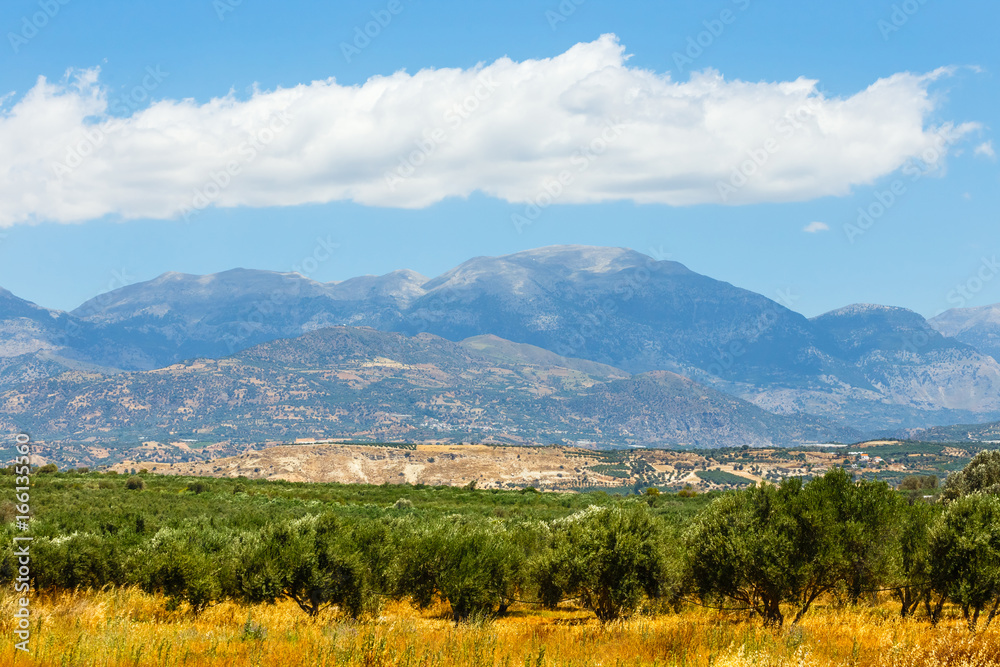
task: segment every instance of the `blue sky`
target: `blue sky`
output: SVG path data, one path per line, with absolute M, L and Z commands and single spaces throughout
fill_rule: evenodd
M 408 267 L 431 277 L 466 259 L 561 243 L 623 246 L 682 262 L 694 270 L 764 294 L 810 317 L 856 301 L 901 305 L 930 316 L 948 308 L 1000 302 L 994 258 L 1000 254 L 1000 173 L 993 149 L 998 118 L 996 27 L 1000 6 L 984 2 L 768 2 L 746 0 L 688 3 L 375 1 L 346 3 L 183 0 L 169 2 L 10 1 L 0 8 L 0 109 L 0 277 L 0 286 L 47 307 L 68 309 L 109 288 L 172 271 L 211 273 L 239 266 L 301 272 L 323 282 Z M 267 122 L 278 136 L 236 174 L 219 199 L 185 216 L 172 197 L 199 184 Z M 78 185 L 34 189 L 79 134 L 118 119 L 125 124 L 63 182 Z M 589 142 L 616 122 L 626 129 L 577 173 L 562 194 L 523 225 L 528 207 Z M 771 161 L 727 202 L 713 194 L 741 162 L 724 156 L 757 154 L 772 136 L 779 139 Z M 390 194 L 382 176 L 434 130 L 442 130 L 440 150 L 426 152 L 427 165 Z M 792 110 L 806 106 L 821 130 L 779 131 L 782 103 Z M 452 126 L 439 111 L 482 92 L 473 112 Z M 366 99 L 388 90 L 395 101 L 365 116 Z M 485 71 L 499 91 L 474 87 Z M 514 94 L 525 81 L 541 81 L 533 93 Z M 803 92 L 790 83 L 803 79 L 817 82 Z M 876 213 L 858 225 L 859 208 Z M 280 109 L 291 109 L 290 120 L 277 120 Z M 354 41 L 367 26 L 375 36 Z

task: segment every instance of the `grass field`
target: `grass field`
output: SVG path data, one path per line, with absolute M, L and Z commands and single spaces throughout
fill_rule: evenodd
M 570 609 L 549 612 L 521 609 L 498 621 L 457 626 L 448 620 L 445 608 L 418 613 L 405 603 L 391 603 L 377 620 L 345 622 L 331 612 L 310 620 L 292 603 L 248 607 L 224 602 L 196 616 L 183 609 L 166 612 L 163 599 L 130 589 L 40 596 L 34 600 L 30 654 L 14 650 L 12 639 L 0 649 L 0 665 L 117 667 L 170 666 L 242 667 L 247 665 L 372 667 L 402 665 L 416 667 L 513 666 L 550 667 L 601 666 L 739 665 L 980 666 L 1000 664 L 1000 628 L 970 635 L 958 618 L 948 617 L 935 628 L 921 618 L 900 620 L 892 605 L 852 609 L 820 606 L 797 626 L 766 631 L 758 621 L 696 607 L 672 614 L 636 618 L 603 626 L 587 612 Z M 0 600 L 3 633 L 12 638 L 11 613 L 16 602 L 10 594 Z
M 791 624 L 793 608 L 784 609 L 790 623 L 776 630 L 743 612 L 696 606 L 694 596 L 684 596 L 680 613 L 669 608 L 666 596 L 626 620 L 600 624 L 592 608 L 579 608 L 583 593 L 567 594 L 556 611 L 521 602 L 492 620 L 455 624 L 444 594 L 423 611 L 411 603 L 412 590 L 396 593 L 391 586 L 380 589 L 381 610 L 354 622 L 333 607 L 312 618 L 287 598 L 274 605 L 245 603 L 253 598 L 219 594 L 197 615 L 185 602 L 146 592 L 164 589 L 145 585 L 141 573 L 159 551 L 151 545 L 165 535 L 224 536 L 264 532 L 274 522 L 293 524 L 310 515 L 329 514 L 344 520 L 383 520 L 394 526 L 458 523 L 471 517 L 506 526 L 559 521 L 595 506 L 613 505 L 623 500 L 605 492 L 555 493 L 416 485 L 311 484 L 260 480 L 141 475 L 143 486 L 132 490 L 121 475 L 73 472 L 34 475 L 31 490 L 32 565 L 46 589 L 31 594 L 30 652 L 15 650 L 15 612 L 19 602 L 9 586 L 0 595 L 0 629 L 10 640 L 0 647 L 0 666 L 175 666 L 312 665 L 445 667 L 478 666 L 510 667 L 776 665 L 967 666 L 1000 665 L 1000 623 L 971 635 L 957 607 L 946 608 L 942 622 L 933 627 L 920 607 L 915 618 L 900 619 L 899 603 L 887 596 L 875 601 L 863 595 L 861 606 L 838 606 L 834 597 L 819 598 L 799 624 Z M 685 496 L 661 493 L 643 496 L 637 504 L 667 526 L 686 526 L 722 492 Z M 227 550 L 211 551 L 210 567 L 225 573 Z M 509 600 L 540 599 L 522 587 Z M 3 530 L 14 535 L 11 517 L 5 515 Z

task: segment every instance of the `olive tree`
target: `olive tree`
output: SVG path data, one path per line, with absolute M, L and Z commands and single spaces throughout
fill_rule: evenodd
M 157 532 L 146 546 L 142 555 L 143 560 L 139 577 L 141 587 L 148 592 L 163 593 L 168 599 L 168 608 L 176 608 L 182 601 L 187 602 L 196 614 L 225 597 L 220 575 L 222 561 L 217 557 L 225 548 L 227 540 L 219 532 L 199 530 L 190 526 L 183 529 L 163 529 Z
M 898 529 L 899 503 L 886 484 L 874 482 L 854 484 L 847 472 L 836 468 L 804 485 L 799 479 L 788 478 L 778 486 L 765 484 L 744 489 L 717 499 L 695 518 L 686 535 L 691 580 L 696 592 L 705 600 L 719 600 L 738 604 L 762 617 L 766 625 L 781 626 L 785 620 L 781 604 L 791 604 L 795 611 L 794 622 L 798 622 L 820 595 L 842 589 L 853 599 L 889 578 L 892 569 L 894 536 Z
M 815 531 L 818 527 L 821 531 L 817 556 L 830 578 L 838 579 L 835 588 L 843 590 L 849 602 L 857 604 L 864 593 L 884 588 L 895 581 L 896 566 L 898 559 L 899 539 L 905 502 L 887 483 L 871 480 L 852 481 L 851 476 L 841 469 L 834 469 L 806 484 L 801 495 L 802 505 L 800 511 L 806 515 L 806 523 Z
M 917 501 L 903 508 L 896 544 L 896 561 L 891 586 L 893 594 L 900 603 L 900 615 L 904 618 L 912 614 L 922 600 L 929 616 L 932 620 L 937 619 L 945 599 L 942 595 L 935 604 L 933 600 L 933 590 L 930 585 L 930 569 L 929 530 L 939 510 L 940 505 Z
M 485 618 L 505 611 L 514 590 L 520 588 L 524 573 L 525 555 L 512 538 L 507 527 L 501 522 L 447 518 L 429 525 L 416 528 L 403 541 L 403 550 L 406 556 L 401 563 L 397 584 L 397 594 L 410 596 L 419 607 L 427 607 L 437 598 L 448 601 L 455 623 L 475 618 Z
M 958 498 L 950 503 L 931 528 L 929 536 L 930 575 L 932 584 L 937 591 L 946 596 L 961 608 L 970 631 L 976 631 L 982 611 L 988 611 L 984 628 L 990 625 L 1000 606 L 1000 498 L 994 495 L 978 493 Z
M 551 551 L 538 566 L 539 588 L 543 601 L 552 606 L 565 596 L 578 597 L 586 608 L 592 610 L 602 623 L 630 615 L 638 607 L 644 596 L 658 597 L 664 589 L 669 567 L 665 526 L 651 512 L 646 502 L 630 501 L 602 507 L 592 506 L 565 519 L 553 522 Z
M 994 494 L 1000 494 L 1000 450 L 978 452 L 962 471 L 950 474 L 946 479 L 942 493 L 942 498 L 946 503 L 968 494 L 979 492 Z
M 377 601 L 377 593 L 372 584 L 376 578 L 353 537 L 351 528 L 335 517 L 328 515 L 319 517 L 310 516 L 285 524 L 271 525 L 256 539 L 248 539 L 233 577 L 235 595 L 244 601 L 254 603 L 264 602 L 271 603 L 282 597 L 293 600 L 307 615 L 316 616 L 324 609 L 336 605 L 340 611 L 354 618 L 374 609 Z
M 801 530 L 789 511 L 791 496 L 799 491 L 793 480 L 787 480 L 779 487 L 767 484 L 751 487 L 716 499 L 694 519 L 686 535 L 690 572 L 695 591 L 705 601 L 721 600 L 742 605 L 760 615 L 767 625 L 783 625 L 784 618 L 780 604 L 794 599 L 799 587 L 800 571 L 808 557 L 797 549 Z

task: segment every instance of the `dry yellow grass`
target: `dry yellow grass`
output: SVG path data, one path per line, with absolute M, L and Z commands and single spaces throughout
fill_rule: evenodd
M 117 667 L 122 666 L 224 666 L 271 665 L 292 667 L 317 665 L 444 667 L 485 666 L 636 666 L 851 665 L 889 667 L 1000 665 L 1000 630 L 994 629 L 970 637 L 958 619 L 948 619 L 934 629 L 921 620 L 900 620 L 889 607 L 851 609 L 819 608 L 799 626 L 771 632 L 754 622 L 701 609 L 601 626 L 584 611 L 539 612 L 524 610 L 496 622 L 456 627 L 445 618 L 444 608 L 420 615 L 406 604 L 391 603 L 379 619 L 352 624 L 331 614 L 311 620 L 292 604 L 247 607 L 225 602 L 195 617 L 186 611 L 165 612 L 164 599 L 131 590 L 40 596 L 33 601 L 31 654 L 14 650 L 11 617 L 15 599 L 9 594 L 0 600 L 0 624 L 8 640 L 0 649 L 0 665 Z

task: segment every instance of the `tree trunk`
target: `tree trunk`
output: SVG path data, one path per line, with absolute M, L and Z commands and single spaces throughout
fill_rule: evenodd
M 893 592 L 901 604 L 901 610 L 900 612 L 901 618 L 906 618 L 907 614 L 908 601 L 909 593 L 907 589 L 903 588 L 896 588 Z
M 940 619 L 940 616 L 944 605 L 945 599 L 944 595 L 941 596 L 932 609 L 930 602 L 932 595 L 929 593 L 925 599 L 925 605 L 929 616 L 931 620 L 932 626 L 936 626 Z
M 988 629 L 988 628 L 996 615 L 998 610 L 1000 607 L 1000 598 L 998 598 L 987 617 L 986 622 L 983 628 L 984 630 Z
M 900 612 L 901 618 L 906 618 L 912 614 L 919 604 L 921 596 L 913 591 L 909 586 L 895 589 L 894 592 L 901 605 L 901 610 Z M 929 614 L 929 605 L 928 612 Z
M 969 613 L 968 607 L 964 607 L 963 610 L 965 614 L 968 625 L 968 629 L 970 633 L 975 633 L 977 628 L 979 616 L 981 611 L 979 607 L 974 608 L 971 615 Z
M 319 613 L 322 603 L 317 599 L 317 595 L 315 593 L 311 593 L 308 600 L 300 596 L 286 593 L 287 597 L 291 598 L 300 608 L 311 617 L 315 616 Z
M 803 605 L 798 612 L 793 620 L 793 624 L 798 623 L 808 610 L 810 607 L 813 601 L 817 598 L 821 591 L 817 589 L 806 599 Z
M 776 598 L 764 600 L 764 606 L 762 610 L 762 614 L 764 621 L 765 627 L 776 627 L 780 628 L 783 624 L 784 618 L 780 608 L 779 602 Z

